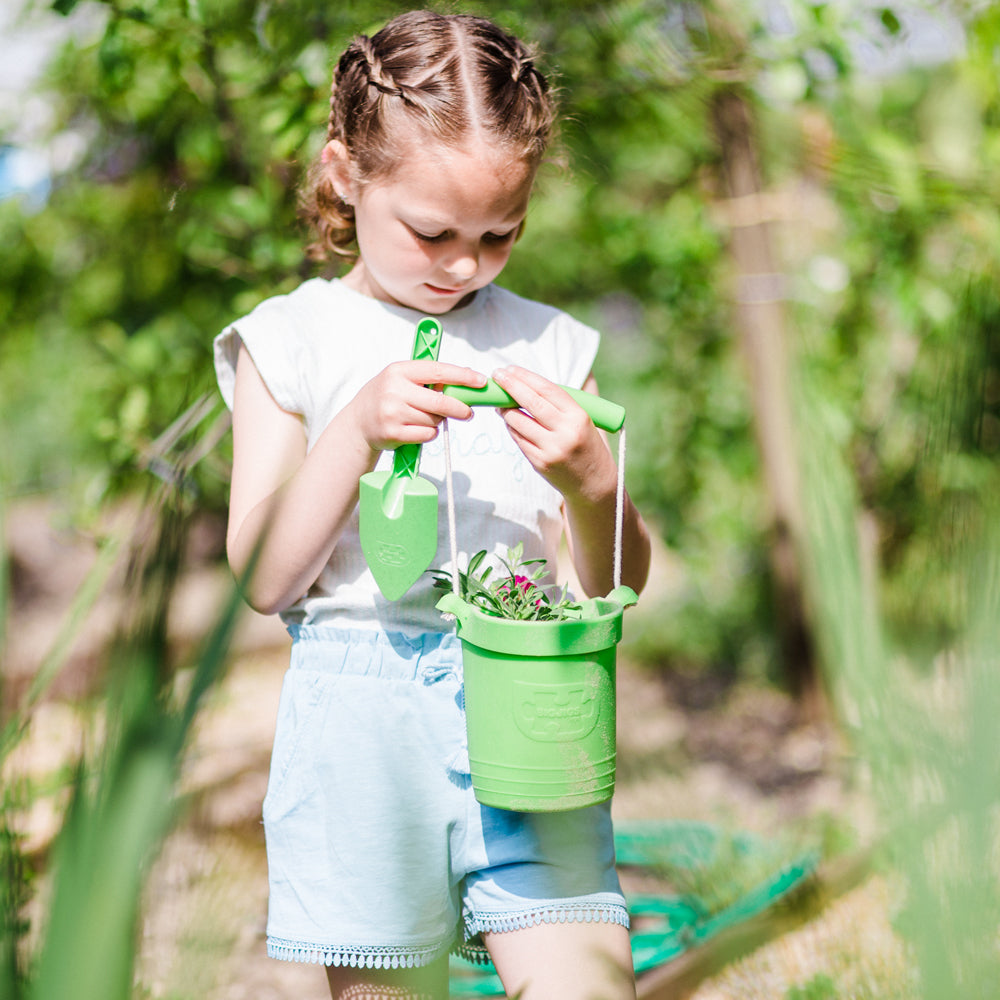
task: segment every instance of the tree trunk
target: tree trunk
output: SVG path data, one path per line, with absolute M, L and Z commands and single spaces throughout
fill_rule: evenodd
M 730 204 L 742 210 L 733 214 L 729 247 L 735 273 L 735 317 L 749 374 L 757 438 L 771 511 L 770 567 L 773 580 L 777 631 L 785 676 L 805 716 L 815 719 L 823 714 L 824 700 L 813 638 L 806 611 L 804 582 L 799 557 L 804 534 L 797 450 L 790 396 L 783 283 L 785 277 L 777 270 L 768 221 L 760 209 L 761 187 L 753 120 L 748 102 L 737 90 L 722 87 L 713 99 L 711 111 L 722 158 L 722 175 Z

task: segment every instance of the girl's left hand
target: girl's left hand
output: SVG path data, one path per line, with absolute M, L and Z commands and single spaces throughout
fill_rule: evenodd
M 617 476 L 614 460 L 603 437 L 584 410 L 559 386 L 540 375 L 516 366 L 510 366 L 493 373 L 494 380 L 515 399 L 521 408 L 502 410 L 503 418 L 514 440 L 531 465 L 568 500 L 579 498 L 593 501 L 614 493 Z M 596 392 L 596 383 L 591 375 L 583 387 L 586 391 Z

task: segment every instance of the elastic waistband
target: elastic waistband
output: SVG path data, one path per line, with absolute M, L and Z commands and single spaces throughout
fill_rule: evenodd
M 290 667 L 294 668 L 397 680 L 421 680 L 425 682 L 450 676 L 461 677 L 461 642 L 454 633 L 422 633 L 418 635 L 362 629 L 343 629 L 326 626 L 291 624 L 287 629 L 293 641 Z

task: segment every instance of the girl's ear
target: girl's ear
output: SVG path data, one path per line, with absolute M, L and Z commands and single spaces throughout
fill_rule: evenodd
M 352 164 L 347 148 L 340 140 L 331 140 L 324 147 L 321 153 L 321 161 L 328 172 L 336 194 L 347 206 L 353 204 L 354 188 Z

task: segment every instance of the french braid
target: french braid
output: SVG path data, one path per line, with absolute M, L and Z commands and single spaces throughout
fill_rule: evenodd
M 360 182 L 390 177 L 416 127 L 428 137 L 454 147 L 478 135 L 536 164 L 542 159 L 555 127 L 555 99 L 547 79 L 536 66 L 534 51 L 487 19 L 464 15 L 443 15 L 425 11 L 411 11 L 396 17 L 371 38 L 359 34 L 343 52 L 333 78 L 327 140 L 338 140 L 346 147 Z M 316 235 L 308 250 L 311 257 L 324 260 L 333 255 L 350 259 L 356 257 L 354 211 L 335 191 L 328 170 L 320 163 L 312 167 L 302 199 L 302 214 Z
M 366 36 L 359 36 L 357 40 L 357 50 L 361 57 L 359 65 L 367 78 L 368 85 L 373 87 L 381 93 L 389 96 L 398 97 L 405 101 L 411 100 L 407 95 L 407 90 L 395 82 L 386 71 L 370 38 Z

